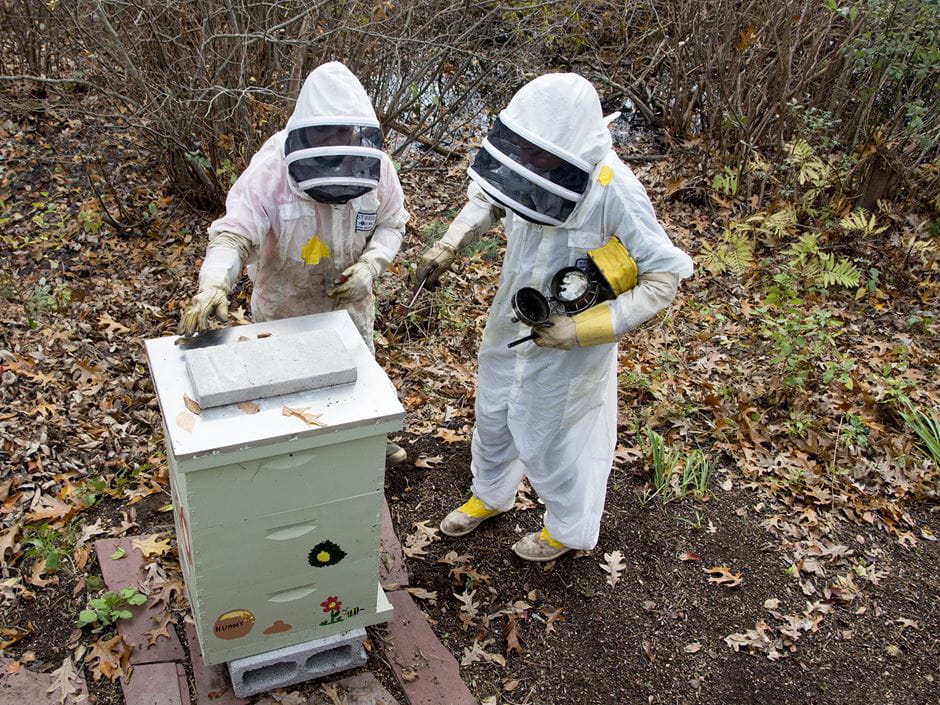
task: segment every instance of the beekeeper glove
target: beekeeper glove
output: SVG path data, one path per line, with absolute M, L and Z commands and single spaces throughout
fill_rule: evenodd
M 355 302 L 366 298 L 372 292 L 372 285 L 377 273 L 371 264 L 367 262 L 357 262 L 343 271 L 339 279 L 339 284 L 326 293 L 337 303 L 342 304 Z
M 435 285 L 443 273 L 449 270 L 456 258 L 456 248 L 442 238 L 431 246 L 424 254 L 420 260 L 416 275 L 418 282 L 423 280 L 430 285 Z
M 456 258 L 457 252 L 480 239 L 504 213 L 487 200 L 481 189 L 474 182 L 468 188 L 468 201 L 449 226 L 447 232 L 425 252 L 419 263 L 416 275 L 419 282 L 426 278 L 426 282 L 432 286 L 437 283 L 441 275 L 451 267 Z
M 209 326 L 209 318 L 214 315 L 222 323 L 228 322 L 228 297 L 241 271 L 242 264 L 249 254 L 251 243 L 247 238 L 227 232 L 222 232 L 212 236 L 199 276 L 199 291 L 190 301 L 183 313 L 178 330 L 179 335 L 191 335 L 196 332 L 206 330 Z

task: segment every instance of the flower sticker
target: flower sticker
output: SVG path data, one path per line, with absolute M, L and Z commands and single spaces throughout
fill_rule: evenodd
M 324 601 L 320 603 L 325 613 L 329 613 L 330 618 L 321 622 L 319 626 L 324 626 L 342 622 L 343 618 L 340 612 L 342 605 L 342 603 L 337 596 L 330 596 Z
M 308 555 L 308 561 L 311 566 L 316 567 L 321 567 L 334 565 L 343 559 L 347 554 L 335 543 L 327 540 L 319 543 L 312 548 Z

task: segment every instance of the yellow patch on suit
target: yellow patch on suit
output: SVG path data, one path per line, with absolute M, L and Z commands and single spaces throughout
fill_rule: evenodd
M 608 166 L 604 164 L 598 173 L 597 182 L 603 186 L 606 186 L 610 184 L 613 179 L 614 174 L 612 169 Z
M 320 240 L 318 235 L 313 235 L 302 248 L 301 255 L 304 262 L 309 265 L 315 265 L 319 263 L 321 259 L 329 258 L 331 254 L 330 249 Z

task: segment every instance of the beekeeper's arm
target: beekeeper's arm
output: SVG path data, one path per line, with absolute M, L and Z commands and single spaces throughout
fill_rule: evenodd
M 243 266 L 262 241 L 271 225 L 265 206 L 268 200 L 266 187 L 274 181 L 274 171 L 277 167 L 277 153 L 273 136 L 258 152 L 227 194 L 225 215 L 212 223 L 208 229 L 209 243 L 199 275 L 199 289 L 184 311 L 178 331 L 181 336 L 208 329 L 210 315 L 224 323 L 228 319 L 228 297 L 239 277 Z
M 372 290 L 373 282 L 383 273 L 399 251 L 407 222 L 410 216 L 404 206 L 404 196 L 398 176 L 390 159 L 383 157 L 378 192 L 379 206 L 377 212 L 375 229 L 365 249 L 357 261 L 342 273 L 339 285 L 327 292 L 338 303 L 347 303 L 364 299 Z
M 468 201 L 450 225 L 446 233 L 425 252 L 420 261 L 417 272 L 417 280 L 421 281 L 425 277 L 429 284 L 435 284 L 441 275 L 451 267 L 459 250 L 479 240 L 505 213 L 502 209 L 495 206 L 485 198 L 481 189 L 472 181 L 467 191 Z
M 623 269 L 620 273 L 620 293 L 612 300 L 601 303 L 573 316 L 556 316 L 549 320 L 552 325 L 534 329 L 538 336 L 535 341 L 539 346 L 569 349 L 573 347 L 612 343 L 668 307 L 675 296 L 680 280 L 691 275 L 693 267 L 691 258 L 673 245 L 657 219 L 645 191 L 633 177 L 625 198 L 612 199 L 605 223 L 625 248 L 630 261 L 624 261 L 618 256 L 612 257 L 612 266 L 621 259 Z

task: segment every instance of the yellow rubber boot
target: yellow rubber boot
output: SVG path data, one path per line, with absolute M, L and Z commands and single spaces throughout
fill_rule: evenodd
M 459 507 L 448 514 L 442 521 L 440 525 L 441 532 L 448 536 L 457 537 L 466 535 L 472 532 L 485 520 L 502 513 L 502 510 L 488 508 L 474 495 L 469 500 Z
M 516 555 L 525 560 L 537 562 L 546 562 L 554 560 L 572 549 L 551 538 L 547 528 L 543 527 L 540 532 L 529 533 L 513 545 L 512 549 Z

